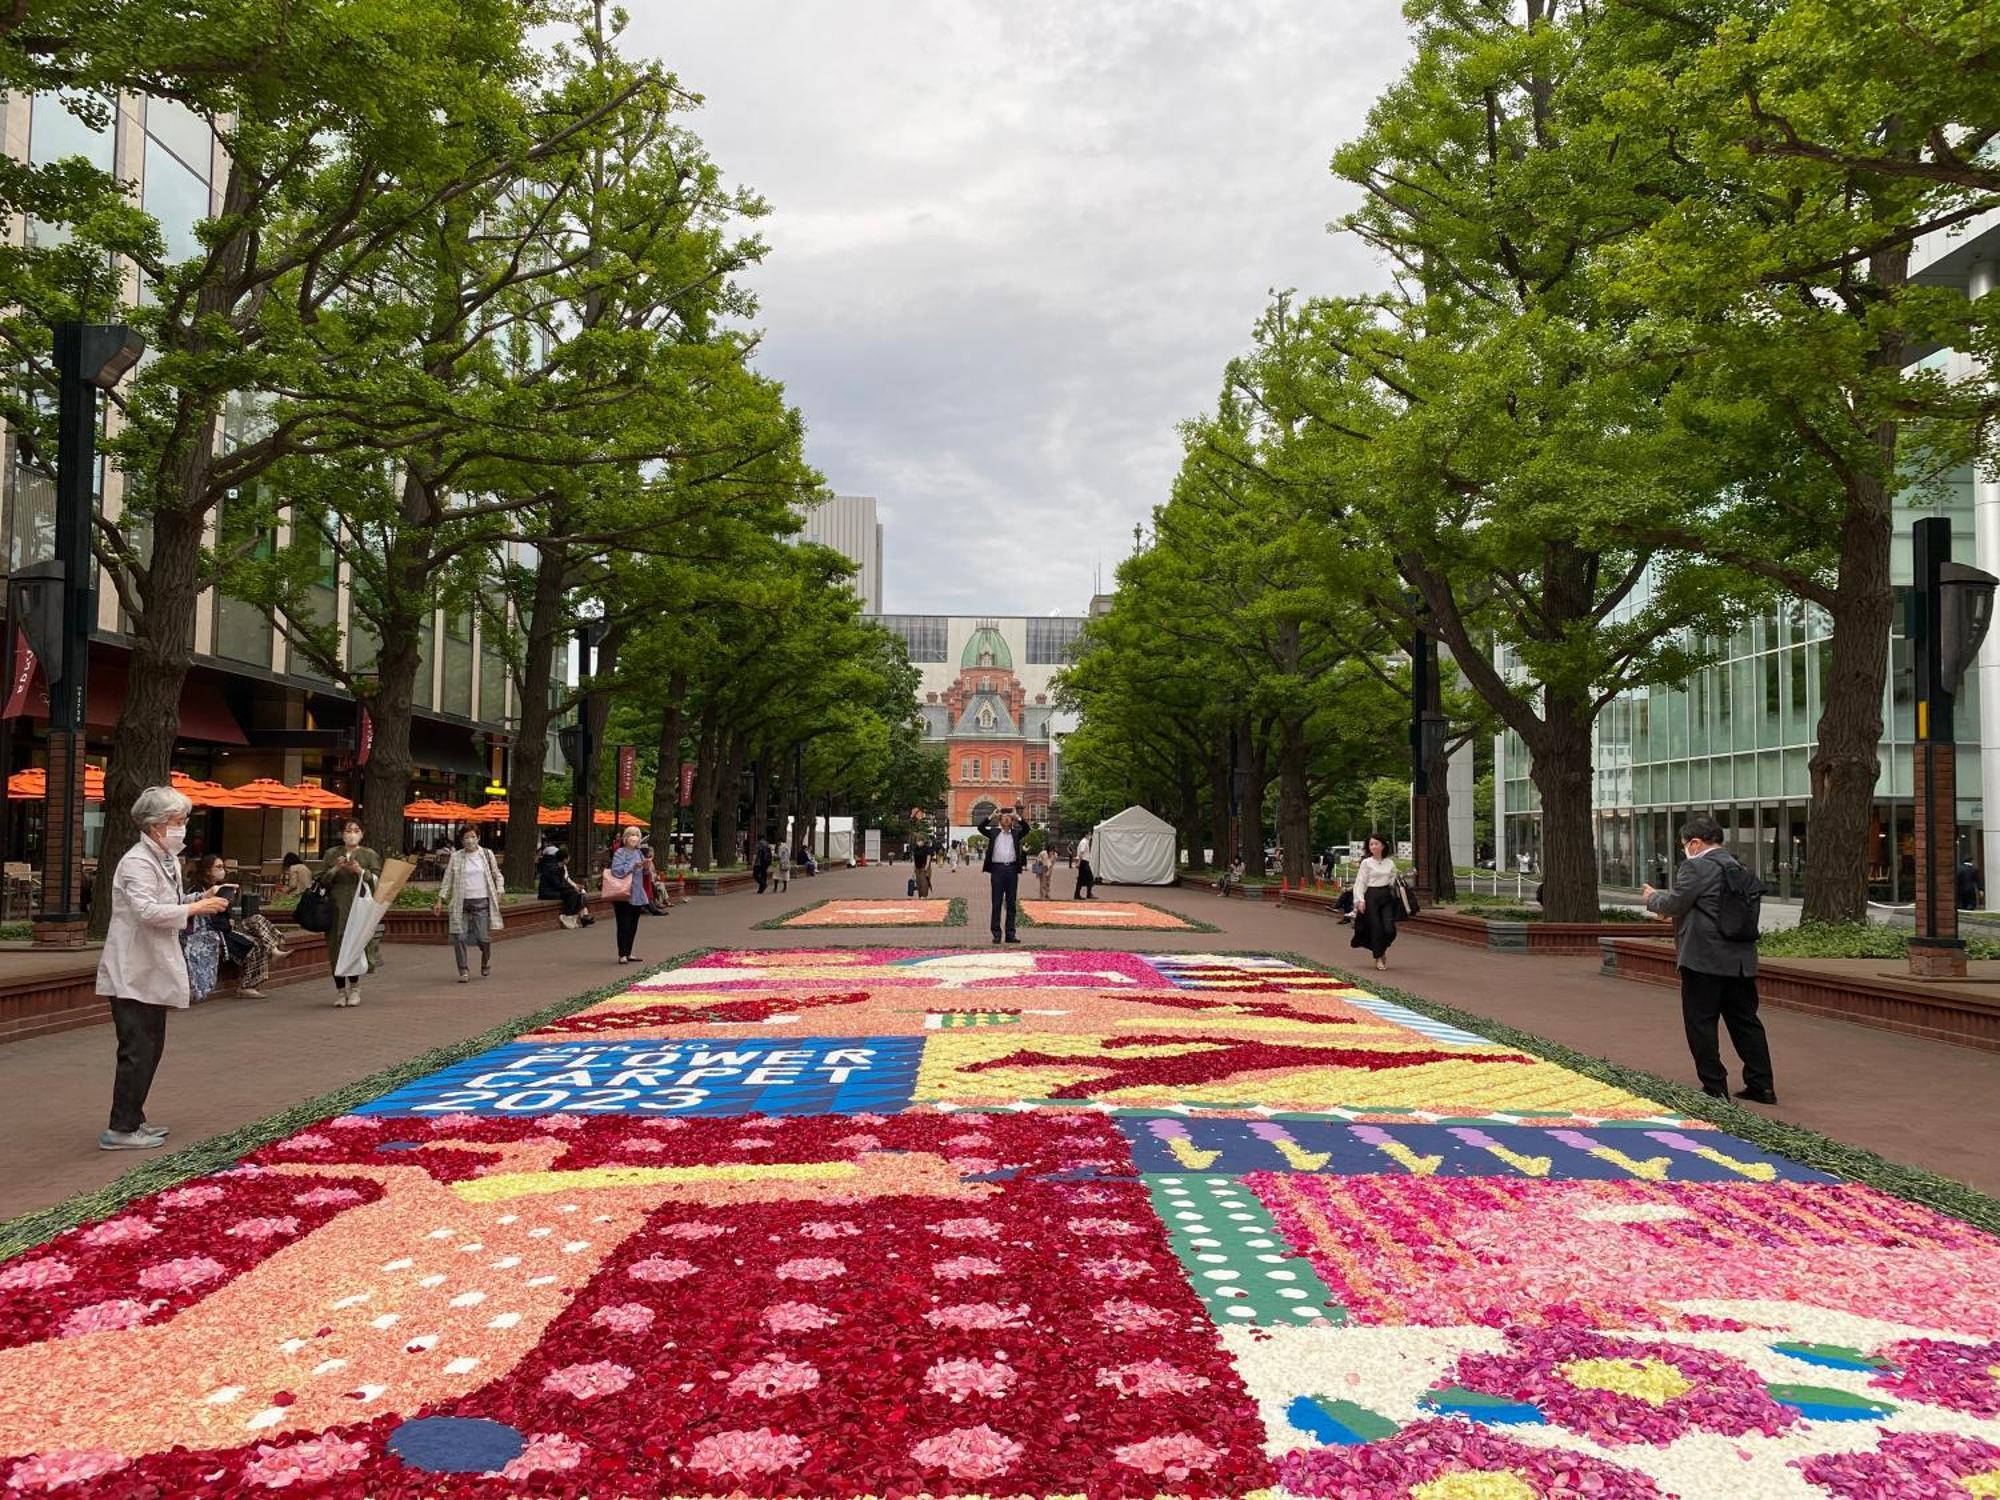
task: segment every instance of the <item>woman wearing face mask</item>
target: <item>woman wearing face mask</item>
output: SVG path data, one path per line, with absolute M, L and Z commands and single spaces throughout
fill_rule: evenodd
M 226 898 L 186 893 L 178 866 L 192 802 L 171 787 L 146 788 L 130 811 L 142 835 L 117 863 L 112 889 L 112 915 L 96 977 L 96 992 L 109 1001 L 117 1040 L 117 1060 L 109 1124 L 97 1142 L 102 1150 L 156 1149 L 166 1140 L 167 1128 L 147 1123 L 143 1109 L 164 1048 L 166 1011 L 190 1004 L 189 975 L 180 939 L 190 919 L 210 916 L 228 908 Z
M 197 921 L 184 943 L 194 998 L 203 999 L 218 983 L 220 961 L 233 958 L 239 968 L 238 997 L 264 999 L 261 988 L 269 973 L 272 958 L 284 952 L 276 929 L 260 914 L 235 919 L 228 909 Z M 224 859 L 218 855 L 199 861 L 194 871 L 194 881 L 204 897 L 221 896 L 233 903 L 241 889 L 231 882 Z
M 627 895 L 614 903 L 618 958 L 621 964 L 635 961 L 632 950 L 641 916 L 650 905 L 652 885 L 658 878 L 652 860 L 642 848 L 643 832 L 636 825 L 623 829 L 620 846 L 612 854 L 609 870 L 612 877 L 630 880 L 630 889 Z
M 344 933 L 363 876 L 372 883 L 381 876 L 382 860 L 376 852 L 362 846 L 362 826 L 358 819 L 347 818 L 338 825 L 339 844 L 323 859 L 319 877 L 328 883 L 333 903 L 332 925 L 326 936 L 329 960 L 336 963 Z M 360 976 L 334 976 L 336 1007 L 360 1005 Z M 370 971 L 379 965 L 379 933 L 368 945 L 366 954 Z
M 469 825 L 460 835 L 460 848 L 451 854 L 433 911 L 442 914 L 449 910 L 449 932 L 461 984 L 469 982 L 468 947 L 476 944 L 482 956 L 481 978 L 491 977 L 491 932 L 503 927 L 499 904 L 503 889 L 499 867 L 492 852 L 482 846 L 478 829 Z

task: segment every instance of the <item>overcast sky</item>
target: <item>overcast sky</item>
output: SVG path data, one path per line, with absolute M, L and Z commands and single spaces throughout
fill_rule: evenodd
M 1398 5 L 1383 0 L 635 0 L 629 50 L 659 57 L 708 102 L 692 121 L 725 172 L 770 200 L 769 259 L 747 279 L 762 301 L 762 369 L 782 381 L 809 424 L 808 456 L 837 492 L 876 495 L 885 525 L 885 609 L 894 612 L 1081 612 L 1101 565 L 1106 588 L 1139 520 L 1165 498 L 1180 455 L 1175 423 L 1211 405 L 1225 359 L 1243 347 L 1271 288 L 1340 294 L 1380 286 L 1384 273 L 1358 243 L 1324 229 L 1352 200 L 1326 166 L 1407 55 Z

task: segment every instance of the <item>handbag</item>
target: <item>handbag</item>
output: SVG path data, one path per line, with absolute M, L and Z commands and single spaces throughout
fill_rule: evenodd
M 605 899 L 616 901 L 625 901 L 630 899 L 632 892 L 632 874 L 614 875 L 608 867 L 602 874 L 600 894 Z
M 1397 889 L 1400 903 L 1404 915 L 1411 916 L 1417 915 L 1421 908 L 1412 882 L 1406 877 L 1399 876 L 1397 880 Z
M 223 950 L 222 936 L 211 927 L 203 924 L 184 934 L 183 943 L 186 964 L 189 976 L 191 998 L 202 1001 L 216 987 Z
M 329 883 L 324 880 L 317 880 L 300 894 L 293 913 L 293 923 L 305 932 L 329 933 L 333 924 L 334 910 Z

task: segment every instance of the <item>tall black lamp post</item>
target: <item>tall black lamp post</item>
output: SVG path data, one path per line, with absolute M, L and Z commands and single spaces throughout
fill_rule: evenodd
M 1959 935 L 1955 891 L 1956 849 L 1956 752 L 1954 708 L 1957 689 L 1988 631 L 1997 579 L 1981 570 L 1951 561 L 1951 521 L 1942 517 L 1926 517 L 1913 526 L 1913 584 L 1907 629 L 1916 657 L 1915 815 L 1914 828 L 1916 851 L 1915 934 L 1907 950 L 1911 975 L 1926 978 L 1964 977 L 1966 971 L 1965 947 Z
M 49 684 L 50 717 L 41 916 L 36 941 L 79 946 L 86 936 L 81 897 L 84 842 L 84 792 L 89 643 L 97 606 L 92 539 L 96 510 L 95 451 L 99 392 L 114 388 L 145 352 L 145 340 L 128 326 L 64 322 L 55 327 L 54 352 L 58 378 L 58 421 L 55 558 L 27 572 L 20 582 L 22 620 Z

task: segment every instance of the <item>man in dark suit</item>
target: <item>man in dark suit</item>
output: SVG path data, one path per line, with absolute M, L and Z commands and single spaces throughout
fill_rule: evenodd
M 1756 941 L 1736 941 L 1723 936 L 1719 923 L 1725 868 L 1739 864 L 1724 846 L 1722 828 L 1711 816 L 1695 814 L 1679 830 L 1686 857 L 1677 870 L 1671 891 L 1659 891 L 1648 883 L 1642 893 L 1648 912 L 1673 920 L 1686 1035 L 1701 1086 L 1712 1097 L 1728 1097 L 1728 1075 L 1717 1040 L 1717 1018 L 1724 1024 L 1742 1063 L 1745 1086 L 1736 1097 L 1764 1104 L 1777 1103 L 1767 1037 L 1758 1015 Z
M 1004 910 L 1004 942 L 1017 944 L 1020 940 L 1016 934 L 1018 881 L 1027 857 L 1023 848 L 1026 830 L 1022 807 L 1017 803 L 1015 807 L 1001 811 L 997 825 L 990 817 L 978 824 L 978 831 L 987 842 L 982 866 L 990 876 L 992 895 L 991 926 L 993 944 L 1003 943 L 1003 906 Z

